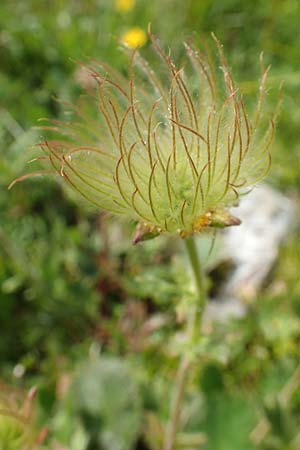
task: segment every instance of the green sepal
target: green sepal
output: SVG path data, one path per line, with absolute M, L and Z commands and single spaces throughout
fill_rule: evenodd
M 161 230 L 156 227 L 156 226 L 145 223 L 139 223 L 136 228 L 136 230 L 132 241 L 134 245 L 140 242 L 141 242 L 153 239 L 160 235 L 161 231 Z

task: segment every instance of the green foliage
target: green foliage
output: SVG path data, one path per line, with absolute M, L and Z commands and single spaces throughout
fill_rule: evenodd
M 85 428 L 91 437 L 88 448 L 93 448 L 117 450 L 125 450 L 131 448 L 138 435 L 141 422 L 141 404 L 138 391 L 133 381 L 128 368 L 125 363 L 115 358 L 101 357 L 92 361 L 81 368 L 75 381 L 74 392 L 76 396 L 75 402 Z
M 206 427 L 208 438 L 207 450 L 217 449 L 220 450 L 230 450 L 233 448 L 240 448 L 244 450 L 252 450 L 253 448 L 249 439 L 249 435 L 251 432 L 255 423 L 252 411 L 253 406 L 249 400 L 243 396 L 223 394 L 218 393 L 210 396 L 207 404 Z

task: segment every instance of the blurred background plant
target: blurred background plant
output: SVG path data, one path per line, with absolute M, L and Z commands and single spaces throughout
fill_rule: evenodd
M 181 336 L 181 313 L 191 295 L 188 276 L 183 274 L 184 261 L 175 255 L 181 246 L 173 240 L 158 239 L 133 249 L 130 240 L 132 226 L 123 225 L 74 201 L 75 197 L 50 179 L 32 179 L 8 192 L 7 187 L 11 180 L 28 170 L 27 161 L 37 155 L 30 145 L 38 140 L 40 132 L 31 128 L 42 117 L 62 118 L 62 108 L 55 98 L 74 100 L 87 81 L 84 73 L 74 61 L 95 57 L 123 71 L 127 63 L 117 44 L 120 39 L 132 46 L 141 46 L 151 60 L 146 33 L 148 22 L 164 43 L 172 45 L 180 59 L 181 42 L 191 35 L 197 44 L 214 31 L 223 43 L 231 66 L 244 94 L 256 94 L 260 74 L 258 56 L 263 49 L 266 64 L 271 63 L 269 102 L 273 104 L 280 80 L 285 80 L 284 102 L 273 153 L 273 165 L 268 181 L 299 203 L 300 181 L 300 142 L 299 35 L 300 5 L 296 0 L 253 1 L 239 0 L 157 0 L 115 1 L 101 0 L 60 2 L 5 0 L 0 4 L 0 185 L 0 356 L 1 378 L 11 385 L 24 389 L 37 386 L 35 435 L 44 426 L 50 429 L 42 448 L 57 450 L 161 449 L 164 424 L 168 416 L 169 398 Z M 300 336 L 300 245 L 298 224 L 285 240 L 273 269 L 251 302 L 247 314 L 242 318 L 207 325 L 205 331 L 209 339 L 201 357 L 203 362 L 188 383 L 186 400 L 183 407 L 183 421 L 176 445 L 180 448 L 213 450 L 252 449 L 298 450 L 300 446 L 299 346 Z M 6 389 L 0 386 L 1 398 Z

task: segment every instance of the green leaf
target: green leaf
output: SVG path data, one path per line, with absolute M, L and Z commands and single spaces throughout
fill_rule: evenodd
M 82 366 L 74 385 L 76 398 L 77 407 L 81 415 L 83 423 L 92 438 L 93 442 L 98 442 L 100 448 L 106 450 L 125 450 L 130 449 L 132 445 L 137 438 L 139 433 L 141 421 L 141 404 L 137 387 L 134 382 L 127 365 L 119 359 L 111 357 L 103 357 L 89 362 Z

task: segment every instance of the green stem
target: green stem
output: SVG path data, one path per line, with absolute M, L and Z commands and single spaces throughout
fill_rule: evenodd
M 194 238 L 191 237 L 184 240 L 192 271 L 197 291 L 197 302 L 192 305 L 189 319 L 187 322 L 187 339 L 189 343 L 193 343 L 200 333 L 202 315 L 205 305 L 206 298 L 205 279 L 204 273 L 200 262 L 195 243 Z M 184 391 L 189 370 L 192 361 L 190 355 L 185 352 L 182 356 L 177 370 L 171 404 L 169 421 L 167 425 L 164 442 L 163 450 L 175 450 L 176 437 L 180 422 L 180 418 L 181 406 L 184 394 Z
M 189 337 L 191 341 L 193 341 L 198 338 L 201 328 L 201 324 L 203 312 L 205 306 L 206 300 L 206 295 L 205 276 L 198 254 L 194 238 L 190 237 L 185 240 L 185 245 L 189 258 L 197 291 L 197 300 L 193 306 L 191 310 L 189 325 Z

